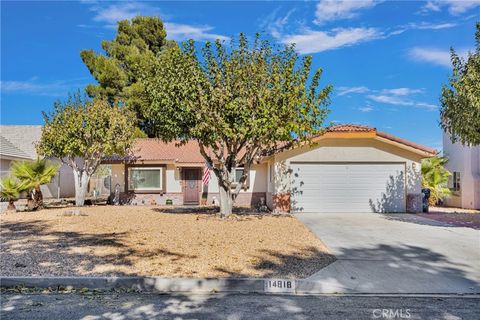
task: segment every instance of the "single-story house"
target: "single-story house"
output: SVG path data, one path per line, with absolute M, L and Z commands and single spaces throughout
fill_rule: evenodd
M 271 210 L 297 212 L 421 212 L 421 159 L 437 155 L 436 150 L 378 131 L 374 128 L 357 125 L 336 125 L 328 129 L 326 133 L 314 139 L 314 144 L 301 146 L 263 157 L 251 168 L 245 189 L 241 191 L 236 201 L 237 205 L 258 206 L 263 200 Z M 168 199 L 176 205 L 202 203 L 202 198 L 208 205 L 219 198 L 217 180 L 213 172 L 207 186 L 202 185 L 202 175 L 206 162 L 200 154 L 198 145 L 194 140 L 178 148 L 175 142 L 165 143 L 155 139 L 139 139 L 133 150 L 135 160 L 126 162 L 115 158 L 105 159 L 104 163 L 111 166 L 111 180 L 112 191 L 116 187 L 135 204 L 166 204 Z M 238 168 L 239 173 L 244 169 Z
M 0 177 L 10 175 L 10 168 L 13 161 L 35 160 L 38 156 L 34 145 L 40 140 L 42 127 L 41 125 L 0 125 Z M 61 165 L 59 172 L 49 184 L 42 186 L 42 191 L 44 198 L 65 198 L 74 196 L 74 190 L 73 173 L 70 167 L 66 165 Z M 59 160 L 52 160 L 54 161 L 60 164 Z

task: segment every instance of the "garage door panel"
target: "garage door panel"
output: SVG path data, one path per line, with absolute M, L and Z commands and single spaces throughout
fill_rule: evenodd
M 292 163 L 292 211 L 303 212 L 405 212 L 405 194 L 404 171 L 405 165 L 401 163 L 387 164 L 370 163 L 366 164 L 323 164 L 319 163 L 305 164 L 296 164 Z

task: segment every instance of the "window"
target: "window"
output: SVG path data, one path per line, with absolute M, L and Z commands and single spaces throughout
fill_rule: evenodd
M 269 181 L 272 182 L 274 181 L 274 173 L 275 175 L 274 170 L 274 164 L 270 164 L 269 167 Z
M 237 168 L 235 174 L 235 181 L 237 184 L 240 180 L 243 174 L 244 170 L 243 168 Z
M 136 190 L 140 191 L 145 190 L 162 190 L 162 167 L 132 167 L 128 169 L 128 190 Z
M 459 192 L 461 189 L 460 185 L 461 183 L 460 172 L 455 172 L 457 171 L 453 172 L 452 178 L 453 184 L 452 191 L 457 192 Z
M 236 168 L 235 171 L 235 184 L 238 184 L 244 172 L 244 168 Z M 247 189 L 249 186 L 249 178 L 248 176 L 245 182 L 244 181 L 244 185 Z

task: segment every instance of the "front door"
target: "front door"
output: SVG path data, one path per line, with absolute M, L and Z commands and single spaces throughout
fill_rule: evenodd
M 183 168 L 184 184 L 183 188 L 184 194 L 184 204 L 199 204 L 199 197 L 200 189 L 199 178 L 200 170 L 196 168 Z

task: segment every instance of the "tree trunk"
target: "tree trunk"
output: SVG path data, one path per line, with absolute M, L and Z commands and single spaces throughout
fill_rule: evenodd
M 219 185 L 220 201 L 220 216 L 223 217 L 228 217 L 232 212 L 233 208 L 233 204 L 232 191 L 229 189 L 225 189 L 223 186 Z
M 88 175 L 83 171 L 74 170 L 75 196 L 75 202 L 76 206 L 83 206 L 85 202 L 85 199 L 87 191 L 88 184 L 90 177 L 89 175 Z
M 36 187 L 32 190 L 32 197 L 35 209 L 38 209 L 43 207 L 43 195 L 41 191 L 40 186 Z
M 7 207 L 7 210 L 16 210 L 16 207 L 14 203 L 14 199 L 12 198 L 10 198 L 9 201 L 9 203 Z

